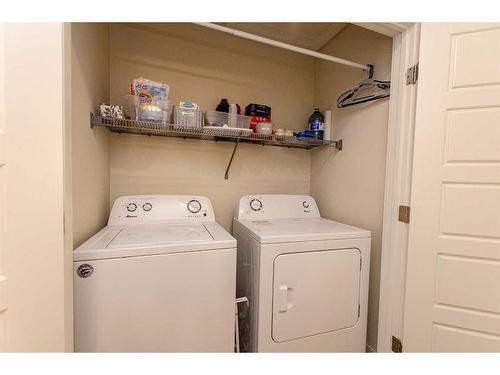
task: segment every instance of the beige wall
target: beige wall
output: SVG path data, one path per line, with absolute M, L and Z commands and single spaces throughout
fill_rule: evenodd
M 284 128 L 302 129 L 306 123 L 313 104 L 314 86 L 314 59 L 283 50 L 239 38 L 191 24 L 110 24 L 111 52 L 110 56 L 111 76 L 110 86 L 111 101 L 115 103 L 124 103 L 124 95 L 128 94 L 128 86 L 133 79 L 141 76 L 170 84 L 172 102 L 177 104 L 181 100 L 191 100 L 200 104 L 203 110 L 214 110 L 222 97 L 227 99 L 232 103 L 239 103 L 243 110 L 248 103 L 257 103 L 271 105 L 274 123 Z
M 241 144 L 234 159 L 230 172 L 229 180 L 224 180 L 224 175 L 234 144 L 225 142 L 216 143 L 194 140 L 168 139 L 157 137 L 149 138 L 143 136 L 112 134 L 111 179 L 111 201 L 122 195 L 133 194 L 181 194 L 204 195 L 211 199 L 218 222 L 230 231 L 234 209 L 241 195 L 260 193 L 309 194 L 310 156 L 308 150 L 293 150 L 282 148 Z
M 111 102 L 122 102 L 132 79 L 140 76 L 170 84 L 172 102 L 190 99 L 200 104 L 203 110 L 214 109 L 223 96 L 243 106 L 252 102 L 271 105 L 273 112 L 273 122 L 284 128 L 303 129 L 311 112 L 314 92 L 314 59 L 249 41 L 239 39 L 194 25 L 139 25 L 115 24 L 110 26 Z M 241 195 L 255 193 L 290 193 L 305 194 L 309 193 L 310 167 L 310 152 L 303 150 L 284 149 L 241 144 L 232 166 L 229 180 L 224 180 L 224 173 L 232 151 L 233 144 L 125 135 L 114 134 L 111 138 L 111 203 L 122 194 L 195 194 L 209 196 L 215 208 L 217 220 L 230 231 L 234 208 Z
M 342 152 L 336 152 L 332 149 L 313 151 L 312 158 L 311 193 L 317 200 L 323 216 L 353 225 L 369 229 L 372 233 L 368 327 L 367 344 L 375 350 L 377 339 L 379 287 L 380 273 L 381 245 L 387 129 L 389 100 L 385 100 L 339 109 L 335 108 L 337 97 L 367 76 L 362 71 L 337 64 L 332 64 L 317 60 L 316 66 L 315 104 L 321 108 L 333 110 L 333 136 L 344 140 L 344 148 Z M 364 63 L 372 63 L 375 67 L 375 78 L 389 79 L 392 53 L 392 39 L 356 26 L 350 25 L 342 31 L 321 50 L 323 52 Z
M 107 24 L 87 24 L 73 23 L 71 29 L 72 42 L 71 63 L 71 86 L 72 106 L 71 110 L 72 124 L 72 169 L 73 179 L 72 183 L 73 195 L 73 243 L 76 248 L 105 225 L 109 214 L 110 158 L 110 141 L 109 132 L 105 129 L 91 129 L 89 125 L 89 112 L 98 113 L 98 107 L 101 102 L 109 102 L 109 29 Z

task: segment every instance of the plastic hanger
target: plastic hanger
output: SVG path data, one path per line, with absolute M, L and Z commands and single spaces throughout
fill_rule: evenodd
M 347 91 L 340 95 L 337 101 L 337 107 L 341 108 L 367 102 L 384 98 L 390 96 L 390 81 L 377 80 L 373 79 L 373 65 L 367 65 L 370 67 L 369 78 L 360 81 L 356 87 Z

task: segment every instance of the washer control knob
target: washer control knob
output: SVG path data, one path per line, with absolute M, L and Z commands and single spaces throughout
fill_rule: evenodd
M 308 209 L 310 205 L 309 204 L 307 201 L 303 201 L 302 203 L 303 207 L 307 209 L 307 207 Z
M 187 207 L 188 211 L 194 214 L 199 212 L 200 211 L 202 207 L 200 202 L 197 200 L 192 200 L 188 202 Z
M 252 199 L 249 204 L 251 209 L 254 211 L 259 211 L 261 210 L 263 205 L 261 201 L 258 199 Z
M 136 211 L 137 207 L 138 206 L 134 203 L 129 203 L 127 206 L 127 211 L 132 212 Z
M 152 204 L 148 202 L 149 203 L 145 203 L 143 206 L 143 210 L 147 212 L 150 211 L 151 211 L 152 207 Z

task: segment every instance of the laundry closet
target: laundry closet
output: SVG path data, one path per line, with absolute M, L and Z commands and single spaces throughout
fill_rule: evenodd
M 322 217 L 370 230 L 372 235 L 367 340 L 367 350 L 376 350 L 379 301 L 379 291 L 389 111 L 389 98 L 337 109 L 337 97 L 368 76 L 366 71 L 323 60 L 187 23 L 138 23 L 84 24 L 71 24 L 71 125 L 73 244 L 75 249 L 106 225 L 112 204 L 120 195 L 161 194 L 206 196 L 211 200 L 217 221 L 230 233 L 234 214 L 241 196 L 252 194 L 287 194 L 310 195 L 316 199 Z M 187 100 L 197 103 L 202 111 L 214 110 L 223 97 L 243 107 L 250 103 L 260 103 L 272 107 L 272 122 L 275 127 L 300 132 L 307 128 L 309 116 L 317 106 L 321 111 L 332 110 L 332 139 L 342 142 L 342 147 L 315 147 L 311 149 L 240 143 L 225 178 L 225 174 L 235 146 L 233 142 L 112 132 L 101 126 L 91 127 L 90 113 L 98 114 L 101 102 L 125 106 L 130 83 L 139 76 L 170 85 L 169 100 L 174 104 Z M 374 66 L 374 79 L 390 80 L 393 42 L 392 38 L 353 24 L 297 23 L 240 24 L 227 22 L 225 26 L 334 56 Z

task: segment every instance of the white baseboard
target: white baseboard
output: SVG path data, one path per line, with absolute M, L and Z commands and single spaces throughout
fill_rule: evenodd
M 369 345 L 367 343 L 366 348 L 366 352 L 369 353 L 374 353 L 377 351 Z

